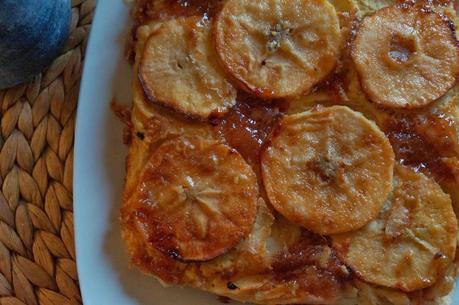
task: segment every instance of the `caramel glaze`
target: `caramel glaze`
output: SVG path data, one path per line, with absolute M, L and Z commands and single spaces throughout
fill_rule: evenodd
M 442 161 L 442 157 L 448 157 L 452 151 L 453 138 L 447 137 L 439 138 L 431 135 L 428 130 L 436 130 L 441 134 L 456 134 L 443 131 L 454 129 L 454 123 L 441 113 L 433 112 L 427 115 L 411 114 L 395 114 L 383 124 L 382 128 L 388 136 L 394 148 L 397 158 L 404 164 L 433 176 L 438 180 L 450 179 L 454 178 L 452 171 Z M 303 230 L 301 241 L 289 249 L 277 254 L 273 260 L 271 272 L 279 282 L 295 281 L 306 291 L 318 295 L 337 295 L 344 283 L 353 277 L 336 257 L 328 244 L 328 239 Z M 215 118 L 210 121 L 218 130 L 221 137 L 241 154 L 260 176 L 259 155 L 279 118 L 288 110 L 288 103 L 282 100 L 264 101 L 241 90 L 238 94 L 237 103 L 229 112 L 222 117 Z M 162 20 L 180 16 L 200 15 L 204 18 L 211 18 L 217 11 L 222 0 L 139 0 L 133 12 L 136 21 L 133 31 L 135 41 L 135 29 L 140 25 L 156 20 Z M 343 48 L 342 58 L 335 70 L 329 77 L 314 88 L 313 92 L 327 92 L 332 98 L 326 105 L 344 104 L 345 92 L 348 86 L 346 78 L 347 66 L 351 64 L 350 53 L 353 41 L 359 25 L 359 20 L 355 19 L 347 41 Z M 177 281 L 178 274 L 164 278 L 168 272 L 157 266 L 145 252 L 145 256 L 133 258 L 137 264 L 171 282 Z M 426 1 L 435 4 L 446 4 L 451 1 Z M 330 249 L 328 256 L 324 260 L 323 253 Z M 172 263 L 172 258 L 160 257 Z
M 344 264 L 339 261 L 329 246 L 327 238 L 311 233 L 303 229 L 300 241 L 296 243 L 289 249 L 276 255 L 272 265 L 273 271 L 278 281 L 287 281 L 291 280 L 298 281 L 303 290 L 313 293 L 321 292 L 324 297 L 329 298 L 338 295 L 343 283 L 351 277 Z
M 288 104 L 280 100 L 269 102 L 261 100 L 242 91 L 238 91 L 237 104 L 222 118 L 213 119 L 212 123 L 216 125 L 220 134 L 224 137 L 227 143 L 234 148 L 253 166 L 259 164 L 259 158 L 260 152 L 282 112 L 288 108 Z
M 182 17 L 201 15 L 206 18 L 212 17 L 217 11 L 222 0 L 158 0 L 154 1 L 148 0 L 137 0 L 137 3 L 133 13 L 136 26 L 147 23 L 154 20 L 162 20 L 177 17 Z
M 439 111 L 433 111 L 425 113 L 402 113 L 392 114 L 390 118 L 383 124 L 383 128 L 393 146 L 396 157 L 402 164 L 411 167 L 416 171 L 424 173 L 432 177 L 439 182 L 455 180 L 455 176 L 453 170 L 443 160 L 450 157 L 455 157 L 455 140 L 456 135 L 455 122 L 445 114 Z

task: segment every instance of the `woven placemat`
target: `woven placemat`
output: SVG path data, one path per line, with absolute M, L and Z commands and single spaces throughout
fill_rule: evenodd
M 42 74 L 37 76 L 32 82 L 14 87 L 0 92 L 0 229 L 0 305 L 54 305 L 81 304 L 81 299 L 75 261 L 72 198 L 73 152 L 75 118 L 83 58 L 95 6 L 95 0 L 72 0 L 72 12 L 71 33 L 60 56 Z

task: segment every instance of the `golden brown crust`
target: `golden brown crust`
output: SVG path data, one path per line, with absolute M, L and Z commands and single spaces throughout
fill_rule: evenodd
M 304 0 L 296 1 L 294 6 L 289 1 L 269 0 L 228 0 L 224 5 L 215 22 L 215 43 L 217 52 L 224 67 L 244 88 L 253 94 L 269 99 L 299 94 L 310 89 L 332 71 L 337 60 L 341 41 L 339 23 L 335 10 L 332 5 L 325 0 L 316 0 L 312 1 Z
M 434 12 L 431 8 L 418 5 L 403 4 L 380 9 L 363 20 L 358 32 L 352 54 L 356 67 L 361 79 L 363 88 L 373 102 L 387 107 L 402 108 L 415 108 L 424 106 L 436 100 L 446 93 L 456 82 L 456 78 L 459 72 L 459 45 L 450 21 L 446 17 Z
M 285 117 L 274 132 L 270 143 L 263 152 L 261 157 L 263 180 L 270 201 L 274 208 L 291 221 L 319 234 L 330 234 L 359 229 L 378 214 L 391 189 L 394 155 L 388 140 L 375 124 L 366 119 L 362 115 L 342 106 L 334 106 L 304 113 Z
M 400 289 L 408 292 L 421 289 L 430 286 L 443 276 L 446 270 L 454 258 L 456 247 L 457 221 L 451 205 L 451 200 L 434 181 L 407 168 L 397 165 L 395 169 L 394 190 L 379 216 L 359 231 L 333 236 L 333 246 L 337 251 L 338 256 L 355 271 L 357 275 L 366 281 L 377 285 Z

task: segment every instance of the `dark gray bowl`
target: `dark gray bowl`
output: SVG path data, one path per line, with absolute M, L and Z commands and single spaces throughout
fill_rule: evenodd
M 53 60 L 58 54 L 69 33 L 71 17 L 71 9 L 70 0 L 0 0 L 0 89 L 13 86 L 17 84 L 28 80 L 37 74 Z

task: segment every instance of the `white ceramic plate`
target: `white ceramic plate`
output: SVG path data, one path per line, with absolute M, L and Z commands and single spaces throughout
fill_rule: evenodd
M 78 270 L 84 305 L 222 305 L 215 296 L 192 289 L 164 288 L 153 278 L 143 275 L 134 268 L 129 267 L 128 259 L 120 237 L 118 215 L 124 175 L 124 159 L 128 151 L 122 143 L 122 132 L 123 126 L 110 110 L 110 103 L 114 96 L 120 104 L 130 104 L 130 91 L 131 69 L 123 56 L 125 41 L 130 29 L 129 9 L 122 0 L 99 0 L 87 51 L 79 102 L 76 134 L 74 172 L 74 198 L 76 243 Z M 452 304 L 459 304 L 459 298 L 457 294 Z

